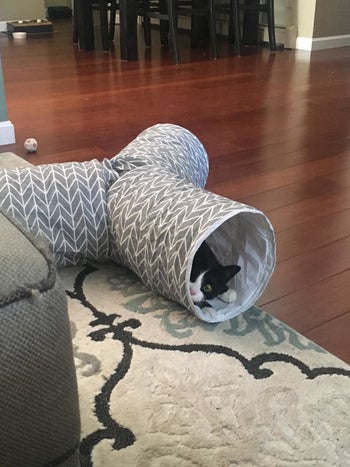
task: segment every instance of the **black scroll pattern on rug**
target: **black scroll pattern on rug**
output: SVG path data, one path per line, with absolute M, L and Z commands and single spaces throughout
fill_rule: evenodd
M 274 362 L 282 362 L 295 366 L 308 379 L 314 379 L 323 375 L 336 375 L 350 377 L 350 371 L 342 368 L 326 367 L 311 368 L 300 360 L 290 355 L 276 352 L 258 354 L 250 359 L 230 348 L 225 346 L 206 344 L 191 344 L 171 345 L 140 340 L 133 336 L 132 330 L 138 328 L 143 324 L 137 319 L 129 319 L 123 321 L 121 315 L 115 313 L 108 315 L 100 311 L 86 299 L 83 288 L 85 278 L 99 269 L 94 266 L 88 265 L 77 275 L 74 285 L 74 291 L 65 291 L 71 299 L 77 299 L 81 304 L 91 311 L 95 319 L 89 323 L 91 327 L 104 326 L 98 330 L 90 333 L 89 337 L 96 342 L 105 340 L 107 334 L 112 335 L 113 340 L 119 340 L 123 345 L 123 355 L 110 378 L 106 381 L 101 390 L 95 397 L 95 412 L 98 420 L 104 428 L 91 433 L 81 441 L 80 450 L 80 460 L 82 467 L 93 467 L 91 458 L 92 452 L 95 446 L 104 439 L 113 440 L 113 449 L 119 450 L 134 444 L 136 440 L 135 436 L 130 429 L 119 424 L 114 420 L 109 411 L 109 404 L 112 393 L 119 382 L 126 376 L 131 365 L 133 354 L 133 347 L 138 346 L 149 349 L 190 353 L 199 352 L 221 354 L 239 361 L 244 369 L 256 379 L 270 378 L 274 372 L 268 368 L 263 368 L 263 365 Z

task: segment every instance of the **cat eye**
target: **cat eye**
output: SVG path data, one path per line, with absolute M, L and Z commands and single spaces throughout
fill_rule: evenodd
M 211 292 L 213 290 L 211 285 L 209 284 L 204 284 L 203 287 L 203 291 L 206 292 Z

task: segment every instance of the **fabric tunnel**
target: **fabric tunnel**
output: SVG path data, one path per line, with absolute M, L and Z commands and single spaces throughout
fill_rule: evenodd
M 59 267 L 84 263 L 86 259 L 94 261 L 103 261 L 109 259 L 110 250 L 106 195 L 111 173 L 99 162 L 95 160 L 81 163 L 75 162 L 71 163 L 51 164 L 0 171 L 0 208 L 30 231 L 37 237 L 43 238 L 51 249 L 55 257 L 56 262 Z
M 275 242 L 273 229 L 265 214 L 254 208 L 204 190 L 209 167 L 207 154 L 202 144 L 191 132 L 177 125 L 159 124 L 145 130 L 113 158 L 102 161 L 56 164 L 0 171 L 0 207 L 50 244 L 59 266 L 78 264 L 87 260 L 104 261 L 110 259 L 126 266 L 136 273 L 145 284 L 158 293 L 183 305 L 200 319 L 209 322 L 219 322 L 229 319 L 250 308 L 262 294 L 272 274 L 275 263 Z M 237 301 L 228 304 L 216 298 L 210 302 L 213 308 L 205 311 L 194 304 L 189 293 L 189 280 L 194 256 L 205 239 L 222 265 L 238 264 L 242 269 L 229 284 L 237 291 Z
M 163 169 L 148 167 L 140 167 L 125 174 L 114 183 L 108 194 L 108 206 L 113 249 L 112 254 L 114 260 L 130 268 L 150 287 L 156 292 L 182 304 L 199 318 L 208 322 L 217 322 L 226 320 L 248 309 L 258 299 L 268 282 L 274 267 L 274 238 L 272 229 L 268 221 L 262 213 L 254 209 L 198 188 Z M 237 293 L 237 300 L 233 303 L 225 303 L 218 299 L 211 301 L 212 313 L 205 312 L 193 303 L 189 290 L 189 280 L 193 258 L 200 245 L 206 238 L 218 260 L 224 265 L 233 263 L 240 265 L 242 269 L 234 279 L 233 287 Z
M 164 169 L 171 173 L 177 174 L 180 178 L 189 182 L 198 187 L 204 187 L 207 181 L 209 169 L 208 156 L 206 151 L 202 144 L 196 136 L 186 129 L 180 126 L 172 124 L 157 124 L 143 131 L 116 156 L 112 158 L 109 162 L 111 170 L 121 175 L 126 171 L 129 171 L 138 167 L 150 166 Z
M 267 217 L 261 212 L 255 209 L 204 190 L 209 170 L 207 153 L 198 138 L 186 129 L 176 125 L 158 124 L 144 131 L 110 161 L 111 167 L 121 175 L 110 187 L 107 197 L 113 258 L 131 269 L 154 291 L 182 304 L 199 318 L 208 322 L 217 322 L 229 319 L 250 308 L 262 294 L 272 274 L 275 264 L 275 241 L 273 229 Z M 207 240 L 217 258 L 223 265 L 238 264 L 242 269 L 229 284 L 237 291 L 237 301 L 228 304 L 218 299 L 211 301 L 212 311 L 205 311 L 194 304 L 189 293 L 189 281 L 194 255 L 204 240 Z

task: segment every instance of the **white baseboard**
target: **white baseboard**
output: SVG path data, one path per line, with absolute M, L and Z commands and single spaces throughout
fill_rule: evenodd
M 313 38 L 297 37 L 296 44 L 296 49 L 303 50 L 312 51 L 317 50 L 334 48 L 350 46 L 350 35 L 343 35 L 341 36 L 331 36 L 319 38 Z
M 0 145 L 4 145 L 11 144 L 15 143 L 15 133 L 13 124 L 9 121 L 2 121 L 4 122 L 0 122 Z

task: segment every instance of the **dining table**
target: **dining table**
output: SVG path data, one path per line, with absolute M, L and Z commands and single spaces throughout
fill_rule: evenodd
M 137 0 L 119 0 L 120 35 L 120 54 L 122 60 L 137 60 L 138 56 L 137 45 Z M 78 42 L 80 50 L 88 51 L 95 49 L 94 27 L 93 20 L 93 15 L 92 0 L 75 0 L 75 11 L 77 15 L 77 21 L 79 33 Z
M 122 60 L 138 60 L 137 35 L 137 18 L 138 0 L 119 0 L 120 41 L 120 56 Z M 93 17 L 92 0 L 75 0 L 75 11 L 78 17 L 77 20 L 79 35 L 78 43 L 81 50 L 89 51 L 95 48 Z M 203 17 L 192 17 L 191 34 L 191 48 L 201 47 L 207 43 L 209 38 L 208 25 L 207 18 Z M 259 16 L 257 11 L 245 11 L 243 21 L 243 41 L 245 44 L 252 45 L 257 43 L 258 25 Z M 204 0 L 193 0 L 194 4 Z M 255 2 L 259 0 L 248 0 L 246 1 Z

